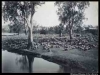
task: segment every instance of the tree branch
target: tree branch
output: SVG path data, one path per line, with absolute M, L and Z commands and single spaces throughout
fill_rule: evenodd
M 31 8 L 31 13 L 30 22 L 32 25 L 32 19 L 35 12 L 35 7 L 34 3 L 32 3 Z
M 21 15 L 20 15 L 26 22 L 28 27 L 29 27 L 29 23 L 27 19 L 28 18 L 26 18 Z

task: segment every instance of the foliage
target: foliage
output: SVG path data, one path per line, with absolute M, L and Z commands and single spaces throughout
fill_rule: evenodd
M 40 5 L 44 3 L 45 2 L 35 1 L 4 1 L 4 5 L 2 7 L 2 13 L 4 20 L 5 21 L 9 20 L 10 21 L 16 23 L 16 21 L 21 22 L 29 26 L 33 25 L 32 24 L 31 21 L 32 23 L 32 18 L 35 12 L 35 7 L 36 5 Z
M 58 9 L 57 14 L 59 15 L 59 19 L 63 25 L 66 25 L 66 29 L 67 27 L 70 33 L 69 34 L 71 35 L 72 28 L 75 26 L 77 26 L 82 25 L 83 21 L 85 18 L 84 12 L 87 7 L 89 6 L 89 2 L 83 1 L 85 2 L 81 1 L 68 1 L 64 2 L 66 1 L 61 2 L 59 1 L 54 4 L 57 5 L 58 5 Z
M 28 43 L 27 47 L 30 49 L 33 45 L 33 33 L 32 35 L 33 27 L 33 16 L 35 12 L 35 7 L 36 5 L 40 5 L 44 3 L 43 1 L 42 3 L 39 1 L 7 1 L 3 2 L 5 3 L 3 7 L 2 8 L 4 9 L 2 9 L 4 21 L 10 20 L 11 21 L 15 23 L 16 25 L 16 21 L 20 21 L 18 22 L 23 21 L 25 25 L 25 29 L 26 27 L 28 30 Z
M 11 24 L 11 23 L 8 25 L 10 30 L 10 32 L 17 33 L 24 32 L 24 24 L 21 23 L 23 22 L 16 21 L 15 23 Z
M 45 29 L 41 29 L 43 30 L 40 30 L 40 34 L 46 34 L 47 33 Z

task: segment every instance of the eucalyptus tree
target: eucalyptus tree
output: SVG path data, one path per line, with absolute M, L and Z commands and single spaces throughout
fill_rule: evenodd
M 89 6 L 89 2 L 85 1 L 61 1 L 63 2 L 58 1 L 54 4 L 58 6 L 58 9 L 57 14 L 59 15 L 59 19 L 64 26 L 65 24 L 67 29 L 68 28 L 70 39 L 71 41 L 72 37 L 72 31 L 74 26 L 78 26 L 83 24 L 83 20 L 86 19 L 84 13 L 85 9 Z
M 45 3 L 44 2 L 36 1 L 3 1 L 2 4 L 3 2 L 2 10 L 3 14 L 2 14 L 4 18 L 4 21 L 10 20 L 8 21 L 15 22 L 17 19 L 18 21 L 23 20 L 25 23 L 25 28 L 29 29 L 28 30 L 28 46 L 26 47 L 31 48 L 33 45 L 33 36 L 32 32 L 33 28 L 33 18 L 35 11 L 35 9 L 37 5 L 41 5 Z

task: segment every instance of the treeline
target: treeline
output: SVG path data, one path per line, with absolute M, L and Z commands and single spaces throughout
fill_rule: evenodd
M 41 27 L 40 29 L 40 27 L 34 30 L 33 29 L 33 33 L 48 34 L 57 34 L 66 33 L 66 28 L 61 29 L 59 26 L 54 26 L 52 27 Z
M 59 34 L 60 37 L 63 34 L 70 32 L 68 31 L 68 28 L 64 27 L 60 25 L 54 26 L 53 27 L 43 27 L 43 26 L 36 25 L 33 27 L 33 32 L 34 34 L 38 34 L 39 33 L 39 34 Z M 27 34 L 27 31 L 25 29 L 24 25 L 18 25 L 18 24 L 15 25 L 15 24 L 14 25 L 9 25 L 5 27 L 2 29 L 2 32 L 9 32 L 9 33 L 18 33 L 19 35 L 20 33 L 25 33 L 25 30 Z M 74 33 L 88 33 L 89 32 L 89 33 L 92 33 L 92 34 L 97 35 L 98 34 L 98 27 L 93 28 L 94 27 L 89 25 L 87 27 L 81 27 L 81 26 L 74 28 L 73 31 Z M 91 29 L 92 28 L 92 29 Z

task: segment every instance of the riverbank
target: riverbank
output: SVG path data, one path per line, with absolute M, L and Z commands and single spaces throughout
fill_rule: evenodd
M 57 51 L 54 53 L 53 51 L 52 54 L 48 53 L 50 54 L 47 53 L 43 55 L 46 57 L 47 57 L 47 56 L 52 58 L 53 59 L 59 60 L 58 61 L 63 63 L 66 64 L 66 65 L 71 67 L 71 69 L 74 69 L 79 68 L 83 70 L 82 72 L 85 72 L 90 73 L 88 72 L 93 73 L 94 73 L 98 71 L 98 59 L 97 52 L 99 52 L 95 49 L 93 49 L 93 50 L 85 52 L 83 51 L 75 50 L 65 51 L 67 52 L 61 51 Z
M 16 42 L 12 41 L 11 42 L 11 38 L 9 38 L 8 44 L 12 46 L 11 47 L 15 48 L 16 46 L 16 48 L 22 46 L 22 45 L 25 47 L 21 47 L 23 48 L 19 50 L 15 49 L 10 49 L 10 51 L 18 52 L 19 51 L 20 53 L 24 53 L 28 54 L 29 52 L 29 55 L 38 55 L 38 57 L 40 57 L 49 61 L 50 61 L 54 62 L 58 64 L 62 63 L 62 65 L 67 66 L 69 66 L 71 70 L 70 72 L 72 72 L 70 73 L 75 72 L 75 73 L 79 72 L 77 69 L 77 71 L 74 69 L 80 68 L 81 70 L 81 72 L 96 73 L 98 72 L 98 50 L 97 48 L 93 48 L 89 50 L 86 51 L 78 49 L 70 49 L 66 51 L 65 50 L 64 51 L 62 47 L 58 48 L 50 48 L 51 52 L 47 52 L 46 50 L 42 50 L 40 46 L 39 49 L 30 51 L 26 49 L 22 49 L 26 47 L 24 46 L 28 44 L 27 43 L 25 44 L 26 43 L 20 40 L 17 38 L 18 39 L 18 40 L 16 40 Z M 14 43 L 16 43 L 15 47 L 14 44 L 11 45 L 12 42 Z M 8 39 L 4 39 L 5 38 L 7 37 L 4 37 L 3 39 L 3 40 L 7 40 Z M 15 39 L 14 40 L 17 39 L 13 37 L 11 37 Z M 22 40 L 26 41 L 25 39 Z M 2 42 L 5 43 L 4 41 Z M 3 48 L 5 48 L 4 46 Z M 18 43 L 18 41 L 19 40 L 19 41 Z M 7 41 L 6 42 L 7 44 Z
M 47 52 L 43 53 L 45 52 L 42 53 L 37 51 L 30 51 L 26 49 L 22 49 L 24 50 L 8 50 L 8 51 L 20 54 L 27 55 L 35 56 L 41 58 L 42 58 L 51 62 L 53 62 L 59 64 L 63 66 L 65 66 L 71 69 L 70 70 L 69 72 L 72 73 L 81 73 L 79 72 L 84 73 L 97 73 L 98 67 L 98 60 L 96 56 L 95 57 L 96 52 L 92 52 L 94 53 L 91 52 L 94 50 L 86 52 L 85 53 L 81 51 L 75 50 L 65 52 L 63 51 L 59 51 L 61 50 L 56 51 L 52 49 L 51 52 Z M 89 54 L 92 53 L 91 55 Z

